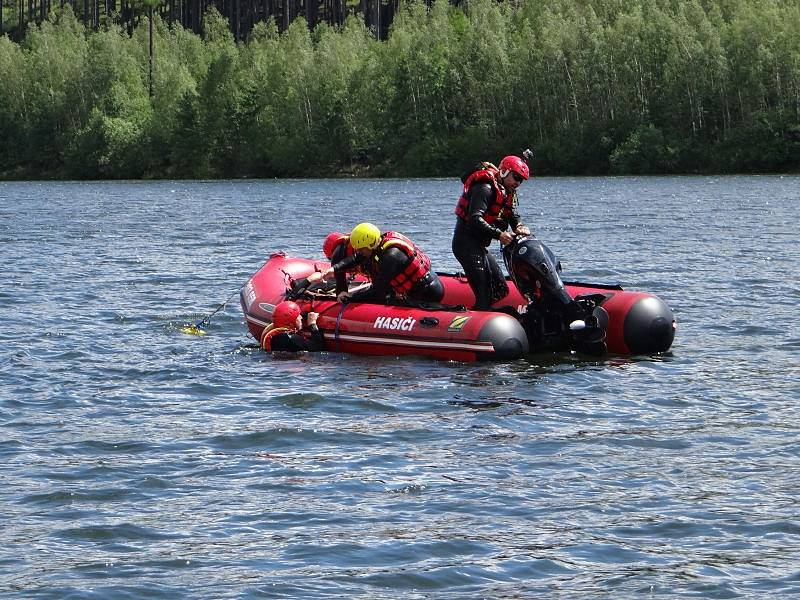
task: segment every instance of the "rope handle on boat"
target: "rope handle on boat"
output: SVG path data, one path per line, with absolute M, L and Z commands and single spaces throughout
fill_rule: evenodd
M 340 309 L 336 318 L 336 322 L 334 332 L 334 339 L 337 345 L 337 351 L 341 351 L 339 336 L 340 324 L 341 318 L 344 312 L 347 307 L 347 303 L 342 303 Z
M 335 293 L 320 291 L 305 291 L 304 295 L 311 299 L 312 302 L 315 299 L 320 299 L 335 300 L 336 298 Z

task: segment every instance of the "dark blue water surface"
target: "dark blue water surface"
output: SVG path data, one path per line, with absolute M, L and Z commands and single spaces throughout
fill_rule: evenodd
M 411 598 L 604 597 L 773 598 L 800 593 L 800 366 L 800 246 L 797 242 L 800 177 L 734 177 L 534 179 L 521 188 L 523 216 L 562 259 L 566 278 L 613 283 L 658 294 L 674 309 L 680 328 L 669 355 L 595 361 L 562 354 L 496 364 L 467 364 L 408 358 L 373 358 L 324 353 L 288 359 L 265 355 L 248 335 L 235 292 L 274 250 L 319 258 L 324 235 L 365 220 L 406 233 L 428 251 L 437 271 L 459 270 L 449 248 L 459 184 L 454 180 L 27 183 L 0 183 L 0 425 L 0 595 L 45 598 L 167 598 L 318 597 Z M 200 320 L 233 294 L 232 301 L 212 318 L 205 338 L 181 334 L 181 324 Z

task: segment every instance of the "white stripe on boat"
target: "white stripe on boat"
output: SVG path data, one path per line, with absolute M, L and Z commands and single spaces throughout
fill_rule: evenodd
M 332 341 L 342 341 L 360 343 L 366 343 L 423 348 L 445 349 L 454 350 L 484 352 L 494 352 L 494 347 L 491 341 L 444 341 L 417 339 L 410 339 L 399 337 L 381 337 L 355 333 L 341 333 L 337 336 L 334 332 L 323 332 L 324 339 Z M 247 314 L 246 319 L 262 327 L 269 325 L 270 321 L 263 321 Z

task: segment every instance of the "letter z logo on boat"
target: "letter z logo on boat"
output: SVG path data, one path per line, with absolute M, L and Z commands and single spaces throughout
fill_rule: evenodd
M 379 316 L 374 320 L 373 328 L 378 329 L 382 329 L 406 331 L 411 331 L 416 323 L 415 319 L 411 317 L 402 318 L 398 317 L 393 317 Z
M 463 329 L 467 322 L 471 317 L 469 316 L 458 316 L 454 317 L 447 329 L 448 332 L 459 332 Z

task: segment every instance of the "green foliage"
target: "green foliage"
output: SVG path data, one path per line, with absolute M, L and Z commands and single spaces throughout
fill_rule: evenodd
M 274 21 L 257 24 L 247 41 L 236 42 L 225 19 L 213 9 L 205 17 L 202 37 L 154 17 L 152 82 L 150 75 L 149 3 L 135 2 L 141 23 L 131 34 L 111 24 L 97 31 L 85 30 L 68 5 L 31 28 L 21 45 L 0 36 L 0 177 L 257 177 L 362 174 L 393 175 L 456 175 L 468 164 L 534 146 L 537 173 L 653 173 L 713 171 L 787 171 L 800 169 L 800 4 L 790 0 L 522 0 L 518 2 L 468 0 L 456 7 L 443 0 L 407 0 L 398 10 L 387 40 L 379 42 L 358 17 L 351 15 L 342 27 L 319 25 L 311 32 L 301 17 L 280 33 Z
M 37 26 L 30 26 L 23 48 L 25 58 L 26 100 L 28 119 L 20 150 L 24 166 L 35 172 L 48 171 L 63 163 L 63 155 L 75 132 L 85 124 L 96 100 L 96 95 L 89 85 L 87 64 L 89 46 L 82 27 L 68 7 L 64 12 L 51 14 L 50 19 Z
M 4 173 L 12 174 L 18 169 L 21 162 L 27 134 L 30 125 L 27 101 L 30 94 L 28 87 L 29 80 L 26 76 L 26 64 L 23 50 L 6 37 L 0 37 L 0 176 Z
M 135 49 L 121 29 L 113 28 L 91 36 L 88 41 L 86 78 L 89 89 L 93 90 L 93 106 L 86 124 L 78 128 L 68 147 L 65 159 L 65 168 L 69 176 L 99 178 L 132 178 L 141 176 L 146 162 L 144 151 L 146 144 L 145 131 L 152 118 L 152 112 L 148 97 L 148 90 Z
M 145 150 L 147 157 L 143 170 L 145 176 L 206 176 L 208 169 L 204 139 L 197 126 L 199 110 L 198 85 L 208 70 L 209 60 L 201 38 L 180 27 L 169 28 L 160 20 L 156 19 L 154 46 L 155 52 L 153 79 L 154 94 L 150 102 L 152 109 L 152 118 L 146 125 L 143 140 L 150 144 Z M 144 77 L 148 57 L 147 50 L 148 41 L 141 28 L 135 32 L 137 52 L 140 62 L 140 71 Z
M 678 151 L 675 145 L 671 145 L 661 130 L 650 124 L 637 127 L 624 142 L 616 147 L 609 158 L 614 171 L 622 173 L 645 174 L 671 172 L 675 167 Z

